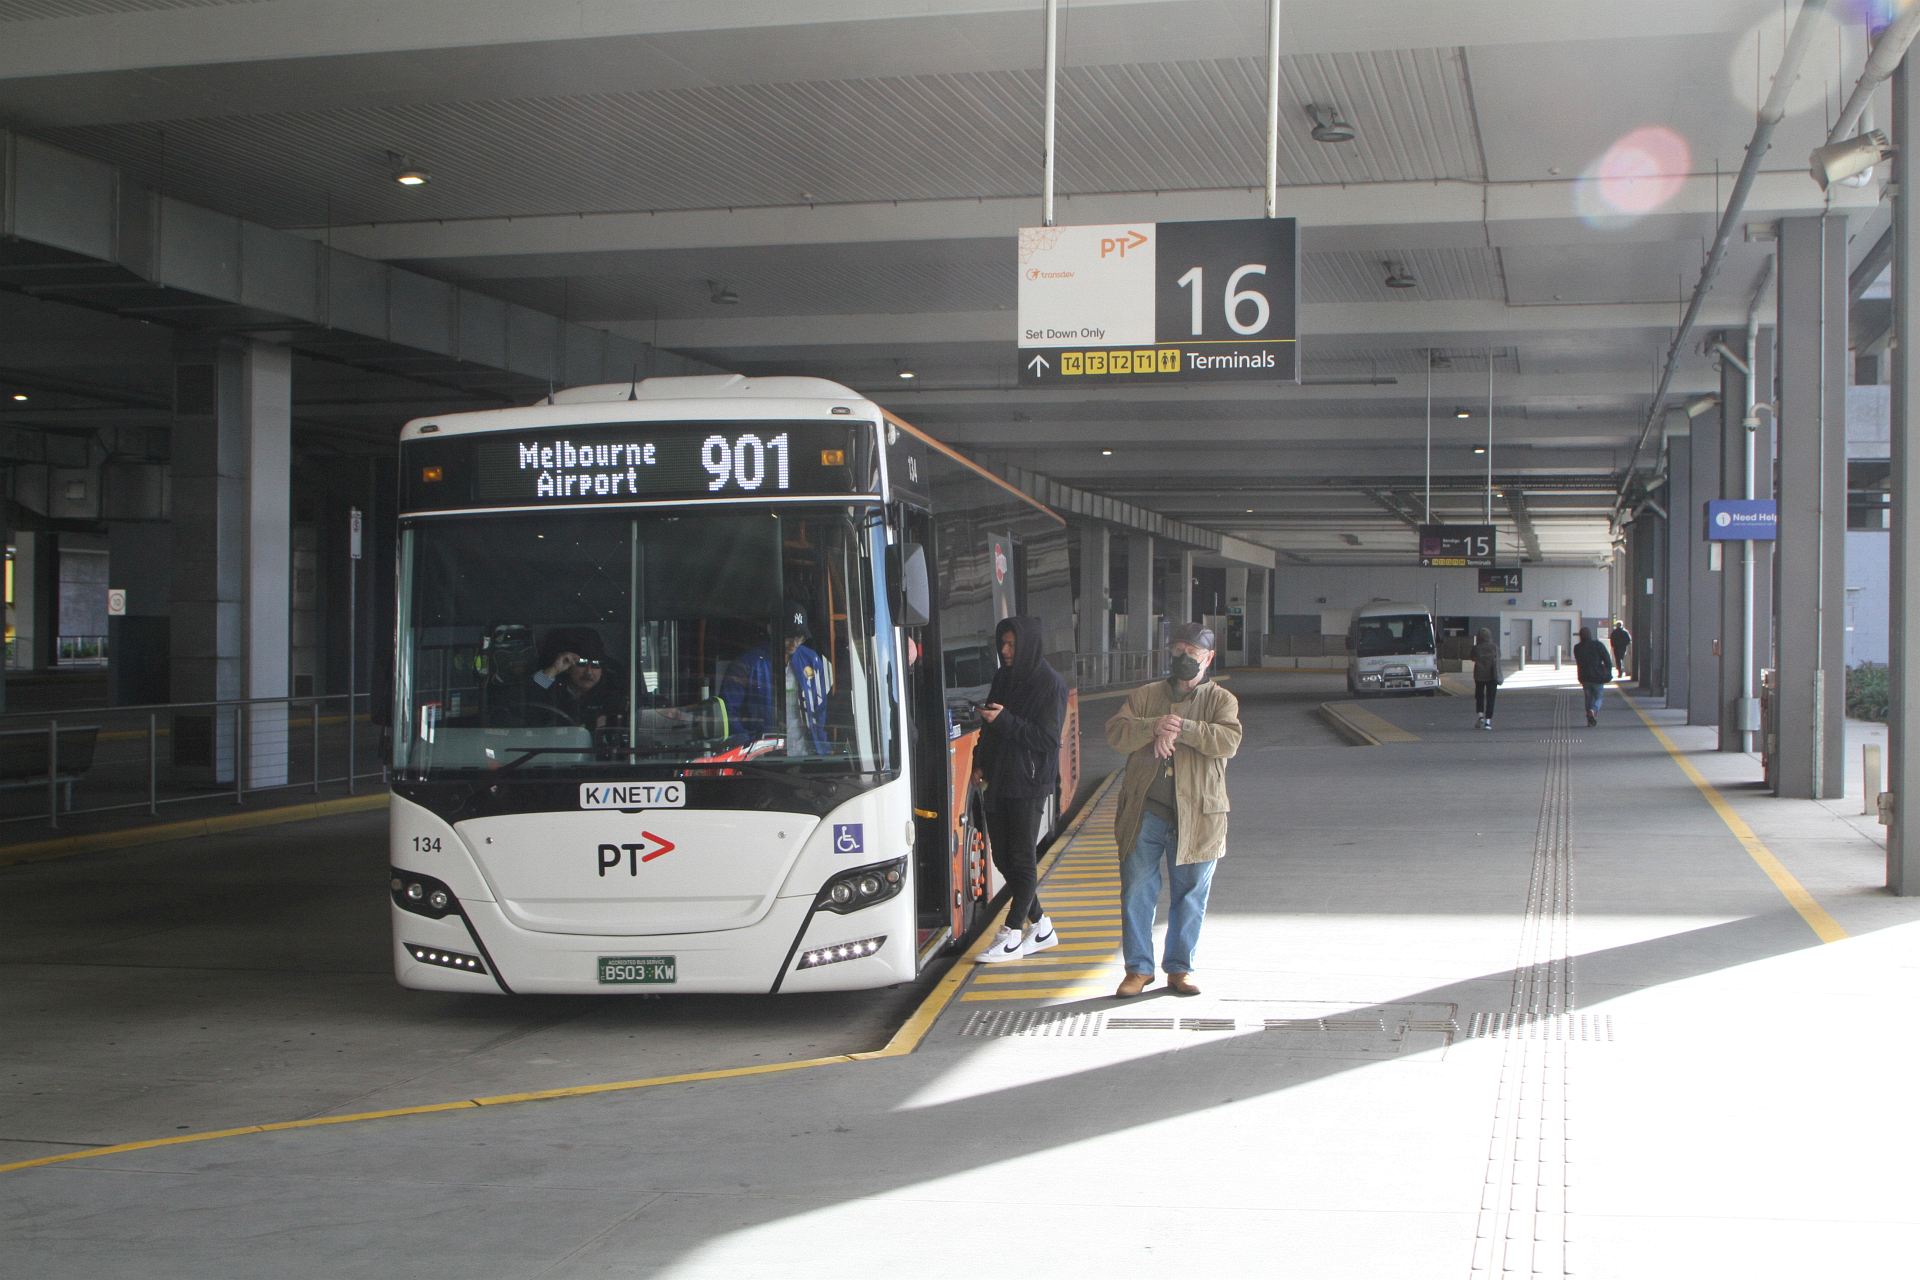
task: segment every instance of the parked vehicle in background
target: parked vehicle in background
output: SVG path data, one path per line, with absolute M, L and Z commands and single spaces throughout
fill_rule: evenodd
M 1407 602 L 1377 602 L 1354 609 L 1349 630 L 1348 692 L 1354 696 L 1395 692 L 1417 692 L 1431 695 L 1439 690 L 1438 647 L 1433 615 L 1420 604 Z

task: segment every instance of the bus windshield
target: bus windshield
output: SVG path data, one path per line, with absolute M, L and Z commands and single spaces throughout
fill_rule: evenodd
M 1360 657 L 1409 655 L 1431 653 L 1435 647 L 1434 635 L 1429 617 L 1423 613 L 1402 615 L 1367 615 L 1357 622 L 1356 654 Z
M 790 769 L 815 774 L 896 770 L 893 629 L 883 593 L 875 590 L 886 541 L 878 509 L 727 506 L 692 510 L 543 512 L 415 520 L 402 529 L 393 765 L 401 778 L 450 777 L 510 769 L 528 774 L 661 777 L 688 766 L 716 766 L 702 776 Z

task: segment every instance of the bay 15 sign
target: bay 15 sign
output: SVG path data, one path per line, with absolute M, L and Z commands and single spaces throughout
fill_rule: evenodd
M 1145 385 L 1227 381 L 1297 381 L 1298 234 L 1294 219 L 1239 220 L 1026 228 L 1020 232 L 1018 255 L 1018 360 L 1021 385 L 1069 388 L 1129 383 Z
M 1492 568 L 1495 564 L 1495 527 L 1491 525 L 1472 525 L 1422 524 L 1420 528 L 1420 562 L 1423 567 L 1473 567 Z

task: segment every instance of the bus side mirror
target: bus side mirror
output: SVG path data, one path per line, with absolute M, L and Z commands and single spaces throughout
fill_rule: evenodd
M 924 546 L 914 543 L 900 543 L 888 548 L 888 575 L 889 601 L 896 625 L 914 627 L 927 625 L 931 620 L 930 594 Z

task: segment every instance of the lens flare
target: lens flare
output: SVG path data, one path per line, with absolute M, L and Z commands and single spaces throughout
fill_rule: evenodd
M 1685 138 L 1665 126 L 1646 126 L 1634 130 L 1615 142 L 1587 173 L 1576 194 L 1580 215 L 1592 224 L 1611 223 L 1640 217 L 1658 210 L 1678 194 L 1690 169 L 1691 153 Z
M 1828 9 L 1811 16 L 1811 36 L 1797 74 L 1785 97 L 1785 111 L 1788 118 L 1829 105 L 1830 76 L 1816 72 L 1817 68 L 1852 67 L 1856 76 L 1866 56 L 1865 31 L 1857 20 L 1849 21 L 1850 15 Z M 1792 22 L 1783 22 L 1776 16 L 1755 24 L 1738 38 L 1728 56 L 1728 82 L 1733 101 L 1745 112 L 1757 112 L 1770 95 Z

